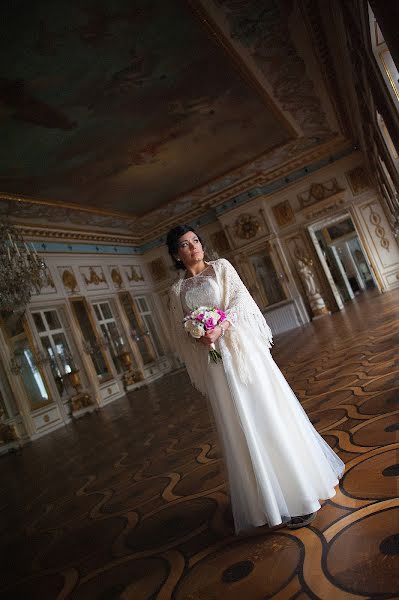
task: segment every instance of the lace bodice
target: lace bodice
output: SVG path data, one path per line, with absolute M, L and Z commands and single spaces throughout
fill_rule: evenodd
M 180 296 L 183 312 L 186 315 L 199 306 L 213 306 L 220 307 L 221 295 L 214 270 L 211 264 L 207 266 L 202 273 L 186 279 L 183 279 L 180 291 Z
M 184 361 L 192 383 L 203 393 L 207 395 L 207 379 L 204 375 L 204 371 L 207 367 L 207 348 L 203 345 L 196 342 L 188 335 L 183 326 L 184 316 L 199 305 L 212 305 L 223 309 L 231 325 L 223 338 L 218 340 L 223 358 L 223 365 L 231 364 L 237 375 L 244 384 L 251 380 L 251 365 L 248 361 L 247 341 L 249 333 L 243 334 L 244 329 L 251 332 L 251 336 L 257 336 L 264 343 L 266 348 L 270 348 L 272 343 L 272 333 L 259 309 L 234 268 L 226 259 L 219 259 L 209 263 L 208 267 L 200 274 L 194 277 L 186 279 L 182 277 L 172 285 L 170 292 L 171 336 L 171 341 L 176 351 Z

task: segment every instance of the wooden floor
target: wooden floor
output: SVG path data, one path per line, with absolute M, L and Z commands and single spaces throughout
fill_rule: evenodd
M 273 354 L 318 430 L 345 461 L 348 468 L 335 498 L 325 503 L 311 527 L 295 531 L 282 528 L 272 532 L 265 527 L 248 536 L 234 537 L 217 441 L 203 399 L 190 388 L 185 372 L 170 375 L 91 416 L 86 417 L 24 448 L 20 453 L 0 458 L 0 599 L 143 600 L 229 600 L 300 599 L 399 598 L 399 291 L 380 296 L 373 293 L 350 304 L 345 311 L 277 339 Z

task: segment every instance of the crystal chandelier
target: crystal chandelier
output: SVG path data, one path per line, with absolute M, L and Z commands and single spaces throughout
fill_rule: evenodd
M 39 293 L 43 285 L 44 281 L 46 266 L 44 262 L 38 255 L 32 244 L 31 250 L 16 228 L 4 220 L 0 220 L 0 311 L 20 311 L 24 310 L 30 299 L 33 290 Z

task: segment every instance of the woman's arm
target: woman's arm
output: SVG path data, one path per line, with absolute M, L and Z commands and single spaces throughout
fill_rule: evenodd
M 261 311 L 232 264 L 227 259 L 220 259 L 220 274 L 221 284 L 224 290 L 224 309 L 226 316 L 234 331 L 234 329 L 244 323 L 248 325 L 255 333 L 259 333 L 266 342 L 269 348 L 272 344 L 272 333 Z M 232 330 L 231 336 L 234 334 Z
M 230 328 L 230 322 L 226 319 L 221 323 L 216 326 L 213 330 L 207 332 L 203 337 L 199 338 L 200 342 L 206 345 L 210 345 L 216 342 L 219 338 L 223 336 L 225 332 Z

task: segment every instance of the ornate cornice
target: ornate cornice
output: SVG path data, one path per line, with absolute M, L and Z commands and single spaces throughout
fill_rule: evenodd
M 200 225 L 213 221 L 217 216 L 235 206 L 241 205 L 261 195 L 266 196 L 277 189 L 282 189 L 297 180 L 350 153 L 352 149 L 347 140 L 336 137 L 316 146 L 309 147 L 309 141 L 305 138 L 292 143 L 276 152 L 274 156 L 263 156 L 251 165 L 249 174 L 221 190 L 197 199 L 179 211 L 173 211 L 169 205 L 159 211 L 131 224 L 133 231 L 108 233 L 90 230 L 78 226 L 80 222 L 73 226 L 74 214 L 69 221 L 63 208 L 58 214 L 56 206 L 35 204 L 33 209 L 31 200 L 8 196 L 4 212 L 10 215 L 25 237 L 44 239 L 62 242 L 71 241 L 93 244 L 117 245 L 134 248 L 136 252 L 142 252 L 159 243 L 167 230 L 178 223 L 185 222 Z M 27 223 L 30 211 L 35 219 L 41 218 L 49 224 Z M 51 224 L 51 215 L 55 211 L 56 223 Z M 63 218 L 69 225 L 59 225 Z M 266 162 L 269 167 L 276 165 L 264 172 Z M 90 224 L 96 215 L 90 214 Z M 14 210 L 9 210 L 9 203 Z M 126 230 L 128 222 L 124 222 Z
M 295 156 L 267 172 L 257 172 L 217 193 L 211 194 L 201 200 L 200 198 L 194 208 L 171 215 L 159 214 L 157 222 L 151 220 L 148 224 L 151 228 L 151 235 L 144 235 L 143 242 L 147 242 L 156 236 L 161 235 L 170 227 L 182 221 L 192 222 L 207 211 L 214 210 L 217 214 L 224 211 L 223 204 L 230 203 L 240 204 L 264 193 L 261 188 L 284 177 L 286 186 L 291 183 L 290 174 L 301 169 L 305 169 L 317 161 L 330 157 L 332 161 L 336 160 L 335 156 L 342 152 L 348 152 L 352 150 L 347 140 L 337 137 L 307 151 L 297 154 L 300 141 L 291 144 L 291 155 Z M 244 194 L 246 198 L 241 198 Z M 225 206 L 226 210 L 230 207 Z
M 64 229 L 58 229 L 47 226 L 39 226 L 17 223 L 16 227 L 25 238 L 33 238 L 66 241 L 72 240 L 93 243 L 97 243 L 116 244 L 130 246 L 137 244 L 140 241 L 129 235 L 117 235 L 89 232 L 81 230 L 76 230 L 68 228 Z

